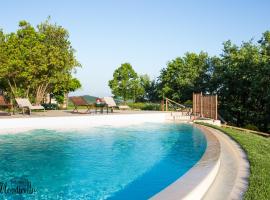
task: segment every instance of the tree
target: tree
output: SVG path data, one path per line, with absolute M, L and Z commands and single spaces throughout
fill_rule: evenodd
M 239 46 L 235 45 L 230 41 L 224 42 L 222 55 L 210 57 L 203 52 L 199 54 L 191 53 L 186 53 L 183 57 L 179 57 L 167 63 L 167 67 L 162 69 L 160 75 L 157 80 L 152 80 L 146 75 L 140 76 L 140 81 L 134 76 L 128 85 L 126 80 L 130 80 L 130 76 L 123 76 L 123 71 L 128 71 L 123 69 L 114 74 L 114 80 L 110 81 L 111 88 L 115 88 L 114 94 L 123 96 L 123 92 L 131 92 L 125 97 L 132 98 L 132 89 L 135 89 L 140 84 L 144 92 L 139 95 L 134 93 L 138 100 L 143 101 L 155 101 L 160 99 L 163 95 L 177 101 L 184 102 L 192 99 L 192 92 L 198 92 L 218 94 L 219 108 L 219 112 L 226 121 L 233 125 L 244 127 L 258 127 L 260 130 L 270 132 L 270 31 L 266 31 L 257 44 L 253 41 L 244 42 Z M 123 82 L 127 84 L 123 88 Z M 136 84 L 136 87 L 131 86 Z
M 56 99 L 58 103 L 63 103 L 65 98 L 65 95 L 69 92 L 73 92 L 78 89 L 81 88 L 81 84 L 79 80 L 76 78 L 72 78 L 68 81 L 62 83 L 64 84 L 60 84 L 56 85 L 59 87 L 54 87 L 51 94 Z
M 140 89 L 139 94 L 136 98 L 136 102 L 143 102 L 147 101 L 147 94 L 150 83 L 150 79 L 148 75 L 146 74 L 142 75 L 140 75 L 137 81 L 137 85 L 138 84 Z
M 179 57 L 172 61 L 168 62 L 167 67 L 162 69 L 160 75 L 158 79 L 160 90 L 159 96 L 162 97 L 163 95 L 174 100 L 178 101 L 183 102 L 192 98 L 192 92 L 200 91 L 207 92 L 207 82 L 210 78 L 209 69 L 210 65 L 209 64 L 209 58 L 207 54 L 203 52 L 199 54 L 191 53 L 186 53 L 184 57 Z
M 143 88 L 141 77 L 137 77 L 137 78 L 132 80 L 131 82 L 132 98 L 133 102 L 137 101 L 139 97 L 143 96 L 143 95 L 145 91 L 144 90 L 144 86 Z
M 216 84 L 216 93 L 218 94 L 220 103 L 219 108 L 220 112 L 229 123 L 239 126 L 255 125 L 261 129 L 259 130 L 269 131 L 270 121 L 270 76 L 270 53 L 269 49 L 270 43 L 270 33 L 266 31 L 257 45 L 253 41 L 245 42 L 240 46 L 235 45 L 228 41 L 224 43 L 223 52 L 220 58 L 216 58 L 214 64 L 214 72 L 212 78 L 212 85 Z
M 7 58 L 7 52 L 5 50 L 6 46 L 5 41 L 6 41 L 6 37 L 2 29 L 0 29 L 0 74 L 2 70 L 1 70 L 4 65 L 5 65 Z M 6 83 L 7 83 L 4 78 L 0 76 L 0 89 L 3 90 L 7 87 Z
M 143 89 L 142 94 L 137 97 L 136 101 L 143 102 L 147 101 L 150 102 L 156 102 L 160 100 L 160 98 L 158 96 L 158 86 L 155 80 L 153 79 L 152 81 L 150 78 L 147 74 L 143 74 L 145 75 L 141 75 L 140 78 L 141 86 Z
M 108 84 L 112 91 L 112 92 L 115 96 L 122 97 L 125 102 L 129 99 L 133 99 L 134 102 L 136 98 L 136 97 L 140 95 L 143 91 L 140 82 L 139 78 L 137 74 L 129 63 L 123 63 L 125 64 L 121 64 L 121 66 L 114 71 L 112 80 L 110 80 Z
M 43 99 L 47 93 L 51 93 L 59 88 L 63 90 L 68 91 L 69 82 L 73 80 L 72 75 L 76 67 L 80 67 L 80 63 L 76 60 L 74 53 L 75 52 L 70 43 L 68 32 L 62 27 L 55 24 L 50 24 L 48 19 L 45 22 L 38 25 L 36 29 L 27 22 L 23 21 L 19 22 L 19 28 L 16 33 L 12 33 L 4 35 L 2 31 L 0 31 L 0 79 L 8 85 L 10 93 L 15 97 L 26 97 L 34 100 L 36 104 L 39 104 Z
M 154 78 L 150 83 L 149 87 L 147 87 L 146 92 L 147 97 L 148 101 L 153 102 L 157 102 L 161 100 L 162 98 L 159 94 L 159 85 L 158 83 Z

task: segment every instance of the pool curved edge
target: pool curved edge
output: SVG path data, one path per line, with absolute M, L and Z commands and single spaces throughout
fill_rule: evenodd
M 249 163 L 246 154 L 238 144 L 226 135 L 216 129 L 194 124 L 198 128 L 204 133 L 207 141 L 207 148 L 201 159 L 185 174 L 170 185 L 152 197 L 152 199 L 207 199 L 237 199 L 241 199 L 248 186 L 249 168 Z M 0 134 L 4 134 L 15 133 L 35 129 L 55 129 L 60 130 L 73 129 L 83 129 L 89 127 L 113 125 L 114 126 L 121 126 L 137 124 L 145 122 L 176 122 L 171 120 L 170 113 L 164 112 L 154 113 L 122 114 L 78 116 L 54 117 L 33 117 L 0 119 Z
M 250 169 L 250 165 L 248 160 L 248 156 L 246 153 L 238 143 L 230 137 L 222 132 L 216 129 L 208 127 L 204 127 L 213 133 L 217 137 L 220 142 L 221 146 L 221 155 L 220 159 L 221 163 L 220 168 L 215 180 L 209 189 L 204 196 L 203 200 L 208 200 L 217 199 L 218 196 L 220 200 L 225 199 L 243 199 L 244 195 L 248 188 L 249 183 Z
M 202 199 L 205 194 L 214 181 L 219 170 L 220 164 L 220 145 L 219 141 L 215 135 L 205 128 L 200 126 L 194 125 L 201 130 L 204 134 L 206 138 L 207 142 L 207 146 L 205 152 L 200 160 L 185 174 L 170 185 L 155 195 L 150 199 L 155 200 L 159 200 L 164 199 L 168 200 L 183 199 Z

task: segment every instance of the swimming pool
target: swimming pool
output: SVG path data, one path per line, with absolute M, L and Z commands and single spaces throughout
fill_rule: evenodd
M 163 189 L 180 177 L 192 167 L 202 156 L 206 148 L 206 140 L 204 134 L 198 129 L 188 124 L 162 123 L 144 123 L 136 125 L 118 127 L 110 126 L 106 126 L 90 127 L 86 129 L 65 131 L 41 129 L 14 134 L 8 134 L 0 135 L 0 182 L 8 182 L 15 178 L 27 179 L 36 190 L 33 194 L 24 194 L 25 199 L 145 199 L 149 198 Z

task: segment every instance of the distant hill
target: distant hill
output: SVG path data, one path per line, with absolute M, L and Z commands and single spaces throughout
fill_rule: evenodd
M 97 98 L 98 98 L 98 97 L 87 95 L 83 95 L 84 99 L 89 103 L 95 103 Z

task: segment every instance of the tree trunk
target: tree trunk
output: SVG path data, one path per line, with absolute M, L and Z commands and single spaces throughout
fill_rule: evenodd
M 15 98 L 17 97 L 15 90 L 17 89 L 14 89 L 14 88 L 11 83 L 9 79 L 8 78 L 8 83 L 12 93 Z
M 40 105 L 40 104 L 42 101 L 46 93 L 49 83 L 44 83 L 39 86 L 38 87 L 36 93 L 35 101 L 35 105 Z

